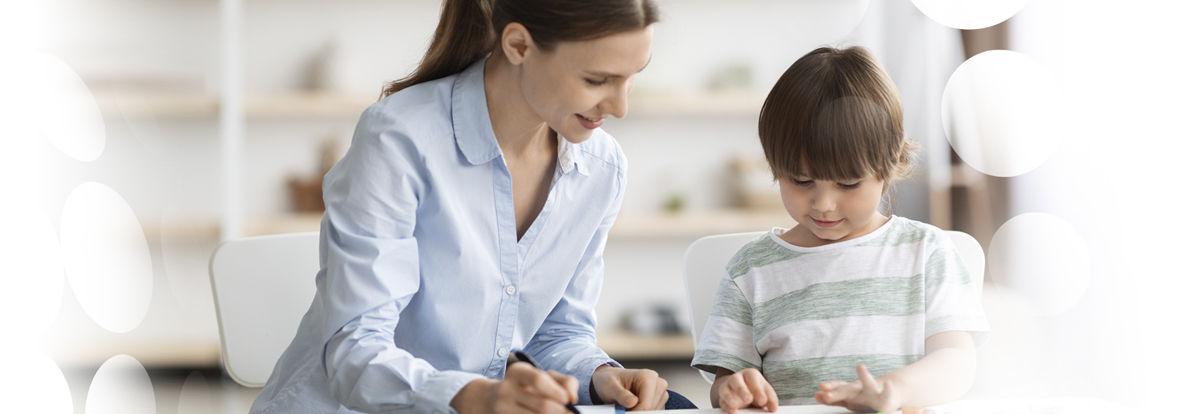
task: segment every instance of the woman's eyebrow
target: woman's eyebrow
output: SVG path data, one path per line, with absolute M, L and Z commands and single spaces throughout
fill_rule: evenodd
M 586 74 L 592 76 L 604 78 L 614 77 L 618 78 L 628 76 L 602 71 L 585 71 Z M 649 65 L 651 58 L 644 66 L 635 73 L 639 73 L 643 71 Z

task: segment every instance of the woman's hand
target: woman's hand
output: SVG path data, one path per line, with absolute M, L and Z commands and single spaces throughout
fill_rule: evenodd
M 772 387 L 759 370 L 752 368 L 748 368 L 720 377 L 714 383 L 714 389 L 717 402 L 722 411 L 729 414 L 735 414 L 739 408 L 754 407 L 762 408 L 769 412 L 775 412 L 779 404 L 777 395 Z
M 856 369 L 860 380 L 851 382 L 841 381 L 832 381 L 824 382 L 819 385 L 820 391 L 813 396 L 818 403 L 843 407 L 858 412 L 892 412 L 900 409 L 901 395 L 887 380 L 878 381 L 871 375 L 866 366 L 859 364 Z
M 508 366 L 504 379 L 500 381 L 485 379 L 474 380 L 460 390 L 451 402 L 451 406 L 461 414 L 568 414 L 566 403 L 576 403 L 579 384 L 576 378 L 551 371 L 542 371 L 525 362 L 518 362 Z
M 656 371 L 645 369 L 625 369 L 602 365 L 594 371 L 591 381 L 593 389 L 602 401 L 593 403 L 618 404 L 632 411 L 649 410 L 663 410 L 668 399 L 667 386 L 666 380 L 659 377 Z

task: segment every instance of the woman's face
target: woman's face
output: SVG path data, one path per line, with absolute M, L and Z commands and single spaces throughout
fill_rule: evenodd
M 619 33 L 592 40 L 558 43 L 551 52 L 532 47 L 527 60 L 522 66 L 520 77 L 520 90 L 532 110 L 554 130 L 574 144 L 588 140 L 594 129 L 600 127 L 608 116 L 620 118 L 627 113 L 628 95 L 633 87 L 635 75 L 648 65 L 651 55 L 652 27 Z

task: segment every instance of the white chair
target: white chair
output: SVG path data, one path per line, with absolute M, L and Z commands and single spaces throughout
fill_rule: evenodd
M 301 319 L 308 309 L 315 294 L 315 276 L 319 268 L 319 232 L 300 233 L 242 238 L 227 241 L 219 245 L 211 256 L 209 268 L 220 334 L 222 360 L 229 375 L 239 384 L 249 387 L 263 387 L 270 375 L 276 362 L 295 335 Z
M 766 232 L 751 232 L 709 236 L 701 238 L 692 243 L 684 254 L 684 284 L 688 299 L 688 308 L 692 323 L 693 345 L 697 346 L 708 318 L 720 279 L 723 275 L 726 264 L 741 247 Z M 970 235 L 957 231 L 947 231 L 952 241 L 963 258 L 970 272 L 977 292 L 981 292 L 984 273 L 984 253 L 979 243 Z M 715 375 L 701 370 L 700 375 L 711 383 L 715 379 Z

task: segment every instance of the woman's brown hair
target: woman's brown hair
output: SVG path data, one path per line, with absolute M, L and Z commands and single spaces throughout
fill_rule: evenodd
M 383 98 L 410 86 L 458 73 L 491 52 L 500 33 L 509 23 L 520 23 L 527 29 L 538 47 L 544 50 L 552 50 L 560 42 L 589 40 L 616 33 L 644 28 L 658 21 L 658 12 L 653 0 L 445 0 L 439 23 L 429 48 L 416 70 L 407 77 L 388 83 L 382 91 Z
M 760 113 L 759 136 L 768 162 L 776 179 L 804 176 L 816 180 L 851 181 L 873 174 L 885 183 L 885 191 L 890 180 L 906 177 L 913 169 L 916 143 L 904 136 L 902 104 L 895 85 L 880 64 L 867 49 L 858 46 L 845 49 L 823 47 L 812 51 L 800 58 L 784 73 L 768 95 Z

